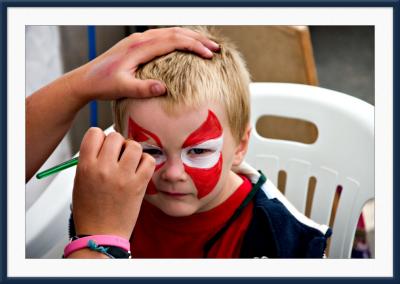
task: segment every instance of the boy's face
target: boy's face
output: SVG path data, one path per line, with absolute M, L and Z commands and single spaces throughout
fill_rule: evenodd
M 128 136 L 141 144 L 144 151 L 152 155 L 156 161 L 156 169 L 146 191 L 145 199 L 168 215 L 175 216 L 187 216 L 198 212 L 210 210 L 226 199 L 236 188 L 237 177 L 230 170 L 232 165 L 240 162 L 242 156 L 246 149 L 248 141 L 237 144 L 231 133 L 224 110 L 217 103 L 211 103 L 195 110 L 184 107 L 172 115 L 168 115 L 163 109 L 157 99 L 146 99 L 144 100 L 136 100 L 128 106 L 126 115 L 127 125 L 125 132 Z

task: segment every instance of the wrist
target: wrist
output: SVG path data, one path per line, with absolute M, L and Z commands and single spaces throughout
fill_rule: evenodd
M 79 67 L 65 74 L 64 79 L 64 83 L 65 87 L 68 92 L 70 98 L 74 100 L 74 102 L 80 109 L 88 103 L 93 99 L 88 89 L 88 85 L 86 77 L 86 64 Z
M 76 232 L 76 236 L 81 237 L 99 235 L 103 235 L 114 236 L 127 240 L 129 240 L 132 234 L 133 233 L 126 233 L 115 230 L 109 231 L 111 230 L 90 229 L 92 230 L 77 230 Z
M 128 231 L 126 230 L 119 230 L 115 228 L 112 228 L 112 226 L 105 224 L 103 226 L 99 226 L 99 224 L 91 224 L 86 226 L 82 226 L 82 224 L 75 224 L 75 234 L 80 237 L 98 235 L 105 235 L 116 236 L 124 239 L 129 240 L 132 234 L 133 229 Z M 92 225 L 97 225 L 95 226 Z

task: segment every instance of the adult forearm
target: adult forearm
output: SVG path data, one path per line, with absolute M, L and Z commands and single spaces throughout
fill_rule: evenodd
M 63 138 L 69 129 L 77 113 L 89 100 L 84 94 L 80 93 L 83 89 L 74 87 L 82 84 L 76 82 L 79 80 L 81 70 L 77 69 L 68 73 L 26 98 L 26 182 L 30 179 L 51 154 Z

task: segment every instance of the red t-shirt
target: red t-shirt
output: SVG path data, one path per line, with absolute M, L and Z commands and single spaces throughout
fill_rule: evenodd
M 135 227 L 134 233 L 131 239 L 131 250 L 133 258 L 203 258 L 203 245 L 218 232 L 229 219 L 251 191 L 252 186 L 248 178 L 242 177 L 243 182 L 233 194 L 224 202 L 211 210 L 194 214 L 190 216 L 180 217 L 172 217 L 163 213 L 163 212 L 148 202 L 143 201 L 141 211 Z M 242 212 L 238 218 L 234 221 L 220 238 L 213 245 L 207 255 L 210 258 L 235 258 L 239 257 L 242 242 L 250 222 L 252 215 L 253 204 L 251 201 Z

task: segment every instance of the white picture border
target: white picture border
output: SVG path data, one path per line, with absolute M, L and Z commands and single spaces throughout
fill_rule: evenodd
M 8 226 L 7 230 L 8 248 L 8 267 L 7 276 L 12 277 L 60 276 L 133 277 L 145 276 L 158 277 L 180 276 L 223 277 L 319 277 L 323 276 L 342 277 L 349 277 L 393 276 L 393 148 L 393 8 L 206 8 L 43 8 L 9 7 L 7 11 L 8 23 L 7 29 L 8 37 L 8 94 L 8 130 L 7 134 L 8 160 Z M 142 259 L 126 260 L 76 260 L 54 259 L 25 259 L 25 172 L 25 85 L 25 26 L 30 25 L 188 25 L 230 25 L 375 25 L 375 163 L 376 208 L 375 213 L 375 259 L 328 259 L 322 260 L 308 259 L 296 260 L 274 259 L 180 260 L 146 260 Z

